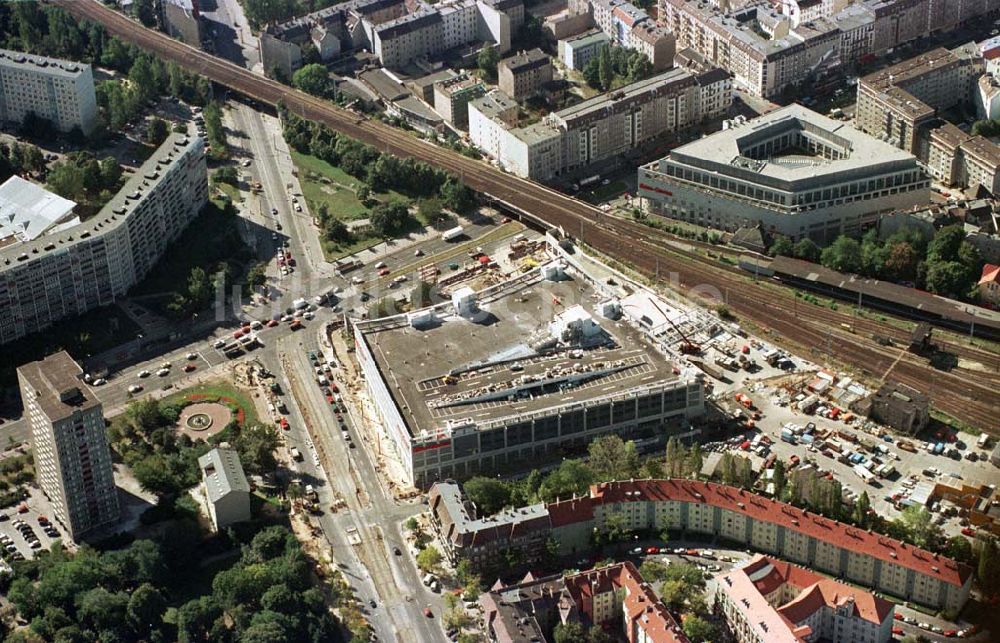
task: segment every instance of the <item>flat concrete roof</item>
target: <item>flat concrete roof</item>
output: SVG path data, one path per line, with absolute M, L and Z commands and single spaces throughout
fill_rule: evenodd
M 677 148 L 666 158 L 682 163 L 690 159 L 704 162 L 725 173 L 724 168 L 731 167 L 746 169 L 764 177 L 786 181 L 810 179 L 858 169 L 914 160 L 912 155 L 889 144 L 878 140 L 844 123 L 819 114 L 797 104 L 792 104 L 726 130 L 720 131 Z M 823 143 L 847 152 L 843 158 L 833 159 L 804 155 L 774 159 L 748 159 L 741 153 L 758 138 L 762 140 L 786 131 L 800 130 Z
M 644 334 L 629 323 L 602 318 L 597 311 L 598 295 L 587 281 L 569 272 L 563 281 L 534 280 L 526 285 L 514 284 L 500 297 L 479 305 L 481 312 L 475 321 L 456 316 L 450 307 L 431 325 L 417 329 L 407 324 L 382 325 L 374 322 L 363 332 L 379 368 L 411 434 L 443 427 L 450 421 L 470 420 L 478 425 L 520 414 L 539 412 L 600 397 L 621 394 L 632 388 L 660 385 L 678 379 L 670 362 L 647 341 Z M 608 342 L 604 345 L 584 347 L 573 358 L 567 348 L 546 355 L 534 354 L 529 346 L 551 336 L 549 327 L 557 315 L 580 305 L 602 329 L 595 341 Z M 455 377 L 453 385 L 446 382 L 445 376 Z M 511 391 L 522 391 L 510 400 Z M 579 380 L 569 387 L 565 382 Z
M 64 221 L 76 205 L 73 201 L 64 198 L 16 175 L 11 177 L 0 186 L 0 242 L 7 237 L 15 237 L 19 241 L 31 241 L 47 231 L 53 226 Z
M 34 73 L 40 73 L 67 78 L 74 78 L 90 70 L 89 64 L 30 54 L 12 50 L 0 49 L 0 65 L 7 68 L 18 69 Z
M 76 411 L 87 410 L 100 405 L 83 383 L 82 378 L 83 372 L 81 368 L 65 350 L 48 356 L 41 360 L 25 364 L 17 368 L 19 376 L 37 393 L 36 400 L 48 419 L 54 422 L 71 415 Z

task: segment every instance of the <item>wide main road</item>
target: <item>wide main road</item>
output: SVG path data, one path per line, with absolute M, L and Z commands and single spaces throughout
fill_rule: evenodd
M 937 384 L 928 392 L 938 408 L 981 429 L 996 432 L 995 413 L 1000 397 L 993 375 L 971 379 L 961 372 L 941 372 L 909 355 L 896 364 L 898 356 L 864 337 L 853 335 L 840 336 L 837 350 L 831 350 L 829 329 L 854 321 L 846 312 L 825 311 L 827 318 L 821 328 L 807 328 L 797 319 L 791 295 L 764 289 L 699 259 L 664 250 L 662 236 L 642 225 L 601 216 L 599 209 L 543 186 L 503 172 L 483 162 L 438 147 L 385 124 L 365 118 L 327 102 L 271 80 L 148 29 L 95 0 L 49 0 L 79 18 L 102 23 L 109 32 L 247 96 L 273 105 L 284 104 L 288 110 L 394 155 L 422 160 L 457 175 L 470 187 L 505 202 L 549 224 L 581 238 L 596 249 L 632 265 L 647 275 L 675 272 L 680 278 L 680 287 L 709 286 L 720 293 L 727 292 L 726 302 L 740 315 L 767 328 L 783 341 L 820 351 L 825 344 L 827 356 L 878 376 L 892 370 L 893 378 L 925 391 L 929 381 Z

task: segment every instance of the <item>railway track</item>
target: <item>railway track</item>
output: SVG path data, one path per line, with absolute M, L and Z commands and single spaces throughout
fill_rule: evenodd
M 728 307 L 790 342 L 879 378 L 899 354 L 851 333 L 838 334 L 836 350 L 832 350 L 832 327 L 855 320 L 851 316 L 818 307 L 795 306 L 792 296 L 776 296 L 774 289 L 757 286 L 732 271 L 710 263 L 699 254 L 666 247 L 667 236 L 638 223 L 603 216 L 599 209 L 543 186 L 499 171 L 484 163 L 415 138 L 401 130 L 368 119 L 203 52 L 144 27 L 94 0 L 49 0 L 79 18 L 103 24 L 107 31 L 251 98 L 274 105 L 282 104 L 295 115 L 324 124 L 339 132 L 397 156 L 425 161 L 460 177 L 471 188 L 505 202 L 581 239 L 597 250 L 628 263 L 649 276 L 665 271 L 678 273 L 684 286 L 704 285 L 729 294 Z M 1000 387 L 988 372 L 981 375 L 981 381 L 972 381 L 963 369 L 945 373 L 910 358 L 904 358 L 892 370 L 892 378 L 928 391 L 936 407 L 983 430 L 1000 433 L 995 411 L 1000 407 Z M 984 361 L 991 353 L 948 343 L 947 348 L 971 360 Z M 874 322 L 864 322 L 865 330 L 903 340 L 900 329 Z

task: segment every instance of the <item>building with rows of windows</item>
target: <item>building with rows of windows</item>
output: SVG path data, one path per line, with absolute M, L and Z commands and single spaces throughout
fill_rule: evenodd
M 763 229 L 795 239 L 809 238 L 818 243 L 827 243 L 842 234 L 856 235 L 877 221 L 879 214 L 929 203 L 929 181 L 913 154 L 871 137 L 843 123 L 794 104 L 748 121 L 731 122 L 729 128 L 674 149 L 666 157 L 638 169 L 639 195 L 651 213 L 727 230 L 760 225 Z
M 59 228 L 25 242 L 9 244 L 0 249 L 0 326 L 0 345 L 46 328 L 56 321 L 113 303 L 150 272 L 166 248 L 200 212 L 207 200 L 207 174 L 203 139 L 187 134 L 172 134 L 129 179 L 119 193 L 92 218 L 72 226 Z
M 92 132 L 97 123 L 98 115 L 92 70 L 90 65 L 81 63 L 33 55 L 11 50 L 0 50 L 0 122 L 21 124 L 29 114 L 33 114 L 52 123 L 57 130 L 65 132 L 78 128 L 85 134 Z
M 25 414 L 31 429 L 31 442 L 39 486 L 50 501 L 55 515 L 74 541 L 88 533 L 117 522 L 120 511 L 101 403 L 94 398 L 82 380 L 83 371 L 64 350 L 38 361 L 22 365 L 17 371 Z
M 524 508 L 489 517 L 476 517 L 475 508 L 465 501 L 456 482 L 437 483 L 429 490 L 431 515 L 448 557 L 453 561 L 464 559 L 485 570 L 502 562 L 507 548 L 519 548 L 530 565 L 548 554 L 550 540 L 557 542 L 561 555 L 572 556 L 591 550 L 594 534 L 606 530 L 612 515 L 620 527 L 630 531 L 674 532 L 683 538 L 704 537 L 743 545 L 838 578 L 932 608 L 960 611 L 968 598 L 973 574 L 969 566 L 869 530 L 863 530 L 738 488 L 690 480 L 669 479 L 616 481 L 591 486 L 589 495 Z

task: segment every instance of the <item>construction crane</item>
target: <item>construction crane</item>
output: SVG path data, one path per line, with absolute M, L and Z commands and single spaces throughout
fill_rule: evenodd
M 684 354 L 701 354 L 702 350 L 701 346 L 695 342 L 691 341 L 678 326 L 674 323 L 653 298 L 650 298 L 649 301 L 656 309 L 678 333 L 683 340 L 679 348 L 680 352 Z

